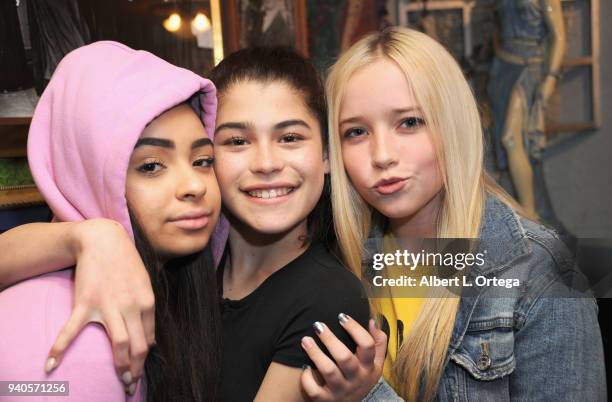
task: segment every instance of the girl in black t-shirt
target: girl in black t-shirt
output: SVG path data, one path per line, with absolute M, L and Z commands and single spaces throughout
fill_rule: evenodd
M 221 400 L 242 400 L 288 401 L 305 399 L 300 387 L 301 367 L 310 362 L 303 348 L 313 344 L 316 332 L 324 333 L 336 328 L 336 333 L 354 349 L 355 345 L 341 328 L 338 313 L 345 313 L 366 326 L 369 320 L 369 309 L 360 284 L 325 247 L 332 232 L 329 210 L 328 161 L 326 155 L 326 107 L 322 84 L 314 67 L 294 51 L 280 48 L 252 48 L 236 52 L 221 62 L 209 75 L 218 89 L 218 112 L 215 139 L 216 173 L 224 202 L 224 212 L 230 223 L 229 246 L 219 270 L 219 277 L 224 334 L 221 392 Z

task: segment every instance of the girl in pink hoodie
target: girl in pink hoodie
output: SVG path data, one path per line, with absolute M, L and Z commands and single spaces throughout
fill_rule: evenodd
M 0 357 L 0 381 L 69 381 L 69 399 L 77 401 L 126 400 L 126 390 L 137 400 L 216 400 L 219 333 L 219 321 L 212 250 L 207 245 L 220 215 L 220 195 L 213 168 L 213 146 L 208 136 L 214 133 L 216 94 L 212 83 L 191 72 L 174 66 L 145 51 L 135 51 L 121 44 L 106 41 L 79 48 L 66 56 L 56 70 L 36 109 L 29 134 L 28 155 L 31 169 L 37 185 L 53 212 L 56 221 L 69 223 L 98 218 L 107 218 L 118 222 L 133 239 L 147 269 L 155 297 L 149 309 L 156 322 L 155 336 L 146 340 L 154 345 L 145 361 L 144 381 L 134 382 L 143 373 L 116 373 L 111 345 L 105 329 L 95 324 L 88 324 L 65 352 L 61 366 L 51 360 L 46 368 L 58 367 L 48 374 L 42 364 L 57 334 L 71 315 L 74 296 L 74 270 L 70 268 L 24 281 L 0 292 Z M 144 329 L 116 325 L 109 321 L 106 330 L 125 340 Z M 128 345 L 126 340 L 125 348 L 144 357 L 149 345 Z M 46 400 L 43 393 L 36 400 Z

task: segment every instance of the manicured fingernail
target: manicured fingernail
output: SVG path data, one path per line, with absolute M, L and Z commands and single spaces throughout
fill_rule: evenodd
M 324 332 L 325 326 L 326 325 L 321 322 L 318 321 L 313 324 L 313 327 L 317 334 L 320 335 Z
M 314 340 L 310 337 L 304 336 L 306 337 L 303 337 L 301 342 L 303 347 L 306 349 L 308 349 L 313 346 L 314 346 Z
M 130 395 L 134 395 L 136 388 L 136 383 L 132 383 L 128 388 L 128 394 Z
M 349 320 L 349 316 L 343 313 L 340 313 L 338 316 L 339 322 L 342 324 L 346 324 Z
M 48 373 L 52 371 L 56 366 L 57 364 L 57 360 L 53 357 L 49 357 L 51 358 L 48 358 L 45 364 L 45 371 Z
M 373 328 L 378 329 L 378 327 L 376 321 L 374 319 L 370 319 L 370 323 L 369 321 L 370 326 L 375 327 Z
M 122 376 L 122 380 L 124 383 L 124 384 L 128 385 L 132 383 L 132 376 L 130 371 L 125 371 Z
M 311 368 L 310 367 L 308 364 L 304 364 L 303 366 L 302 364 L 302 371 L 304 371 Z

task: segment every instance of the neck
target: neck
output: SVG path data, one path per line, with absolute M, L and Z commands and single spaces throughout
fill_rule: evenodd
M 307 221 L 305 220 L 294 227 L 283 233 L 267 234 L 255 231 L 251 228 L 236 222 L 232 222 L 229 235 L 230 253 L 230 263 L 225 267 L 223 280 L 224 296 L 233 299 L 243 298 L 252 292 L 271 275 L 285 266 L 305 251 L 304 239 L 307 235 Z
M 414 214 L 404 217 L 389 220 L 389 226 L 392 234 L 398 241 L 402 239 L 417 238 L 433 238 L 437 237 L 437 217 L 441 206 L 442 194 L 440 190 L 436 195 Z

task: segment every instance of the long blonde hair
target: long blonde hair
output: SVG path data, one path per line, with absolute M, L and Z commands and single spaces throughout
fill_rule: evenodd
M 404 73 L 423 114 L 433 143 L 443 180 L 443 195 L 436 225 L 437 236 L 441 238 L 478 238 L 487 192 L 491 192 L 510 204 L 515 205 L 498 185 L 483 170 L 483 138 L 480 117 L 474 96 L 458 64 L 441 45 L 423 33 L 405 28 L 393 27 L 381 32 L 368 35 L 345 52 L 331 68 L 326 85 L 326 93 L 329 104 L 329 157 L 331 169 L 332 201 L 336 234 L 344 259 L 355 274 L 362 278 L 362 262 L 363 244 L 369 232 L 374 211 L 357 193 L 345 171 L 339 133 L 339 113 L 344 92 L 350 78 L 357 70 L 382 58 L 392 60 Z M 460 298 L 443 292 L 426 299 L 398 355 L 394 370 L 400 394 L 407 400 L 417 400 L 420 396 L 427 400 L 433 399 L 442 372 Z

